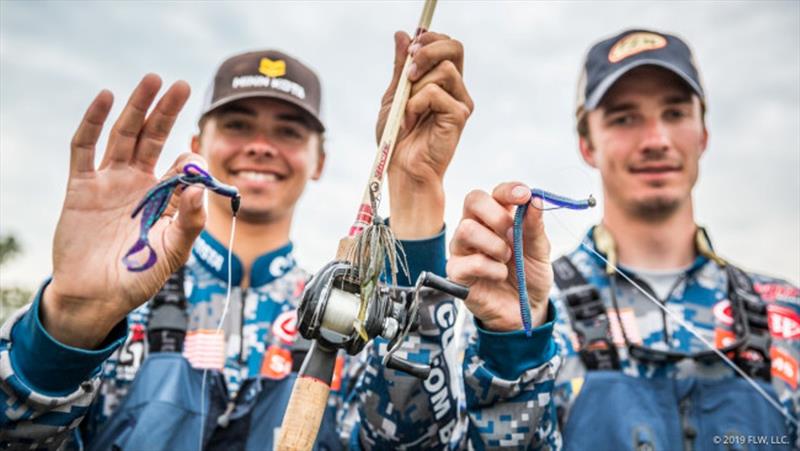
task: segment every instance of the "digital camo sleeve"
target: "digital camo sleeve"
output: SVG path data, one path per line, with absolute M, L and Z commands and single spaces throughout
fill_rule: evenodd
M 405 373 L 386 368 L 380 363 L 387 350 L 387 341 L 380 339 L 374 340 L 359 356 L 352 366 L 353 388 L 347 395 L 343 422 L 343 433 L 347 438 L 351 449 L 389 449 L 393 448 L 436 449 L 448 449 L 454 447 L 458 434 L 458 393 L 460 380 L 453 342 L 456 308 L 452 299 L 440 296 L 422 300 L 420 310 L 420 326 L 417 332 L 410 335 L 395 355 L 417 363 L 431 364 L 431 375 L 423 381 Z M 410 286 L 421 271 L 426 270 L 444 276 L 445 268 L 445 239 L 443 230 L 439 235 L 426 240 L 402 241 L 409 265 L 410 279 L 400 279 L 400 285 Z
M 561 448 L 561 440 L 555 406 L 552 395 L 561 360 L 553 333 L 555 318 L 555 309 L 552 301 L 548 308 L 547 322 L 534 330 L 531 337 L 527 337 L 523 331 L 496 333 L 478 327 L 467 348 L 463 365 L 468 422 L 467 438 L 470 449 L 530 449 L 557 450 Z
M 36 295 L 32 303 L 18 311 L 4 323 L 0 331 L 0 397 L 3 409 L 0 419 L 0 448 L 19 448 L 43 450 L 57 449 L 84 417 L 98 390 L 100 365 L 122 344 L 127 334 L 127 326 L 124 321 L 116 327 L 98 350 L 84 350 L 63 345 L 51 337 L 43 328 L 38 314 L 42 291 L 47 285 L 47 281 Z

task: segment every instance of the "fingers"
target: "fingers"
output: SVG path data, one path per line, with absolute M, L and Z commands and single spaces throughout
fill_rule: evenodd
M 146 74 L 132 93 L 127 103 L 111 131 L 108 146 L 100 166 L 101 169 L 113 162 L 128 163 L 133 156 L 137 141 L 148 110 L 161 86 L 161 78 L 154 74 Z
M 468 255 L 477 252 L 486 255 L 499 262 L 506 263 L 510 260 L 512 253 L 511 248 L 506 241 L 484 225 L 472 219 L 464 218 L 456 230 L 450 244 L 450 249 L 451 255 Z
M 465 199 L 463 211 L 463 217 L 475 220 L 485 225 L 497 235 L 501 237 L 506 237 L 513 224 L 513 216 L 506 206 L 500 204 L 488 194 L 479 190 L 474 190 L 467 195 Z
M 448 60 L 454 63 L 456 68 L 459 73 L 463 72 L 464 51 L 463 46 L 460 42 L 443 34 L 432 32 L 426 32 L 419 36 L 409 50 L 413 57 L 409 75 L 410 81 L 416 81 L 423 75 L 443 61 Z
M 467 286 L 471 286 L 479 280 L 483 280 L 491 282 L 504 282 L 508 277 L 508 266 L 490 258 L 485 255 L 478 253 L 465 256 L 454 256 L 448 261 L 446 269 L 448 278 L 456 282 Z
M 436 84 L 428 84 L 419 93 L 408 100 L 404 116 L 403 129 L 409 132 L 417 122 L 422 118 L 432 113 L 437 115 L 437 121 L 454 126 L 458 130 L 462 130 L 472 111 L 465 104 L 458 101 Z
M 142 131 L 135 149 L 134 157 L 134 164 L 138 165 L 143 171 L 152 172 L 154 169 L 164 144 L 175 122 L 179 113 L 185 104 L 190 94 L 190 86 L 184 81 L 178 81 L 172 85 L 162 97 L 146 120 Z
M 111 92 L 107 90 L 102 90 L 95 98 L 86 111 L 72 139 L 71 146 L 70 169 L 70 174 L 75 175 L 87 172 L 92 172 L 94 169 L 94 159 L 96 143 L 101 133 L 104 123 L 107 118 L 113 103 L 113 96 Z
M 521 205 L 529 201 L 531 197 L 531 189 L 524 184 L 519 182 L 506 182 L 498 185 L 493 189 L 492 198 L 494 199 L 499 203 L 506 206 Z
M 549 261 L 550 244 L 544 230 L 543 213 L 543 206 L 541 199 L 533 198 L 532 205 L 527 210 L 524 217 L 522 230 L 523 234 L 523 248 L 524 256 L 541 262 Z M 508 205 L 521 205 L 531 201 L 531 191 L 529 187 L 519 182 L 509 182 L 498 185 L 494 190 L 492 196 L 497 202 Z
M 409 69 L 408 77 L 412 84 L 409 101 L 404 120 L 404 131 L 410 130 L 419 119 L 431 112 L 440 115 L 444 114 L 444 120 L 450 119 L 461 131 L 474 108 L 474 103 L 467 91 L 462 75 L 463 67 L 463 47 L 461 43 L 443 34 L 427 32 L 419 36 L 409 48 L 409 52 L 412 56 L 412 63 Z
M 462 77 L 455 64 L 450 60 L 444 60 L 411 85 L 410 97 L 414 97 L 430 84 L 434 84 L 439 86 L 452 97 L 466 106 L 471 113 L 474 108 L 474 103 L 467 91 Z
M 164 180 L 179 174 L 182 172 L 184 167 L 188 164 L 193 163 L 202 168 L 207 170 L 207 163 L 204 158 L 197 154 L 191 153 L 182 153 L 176 160 L 162 178 Z M 189 189 L 187 188 L 179 187 L 171 197 L 169 203 L 162 216 L 169 217 L 173 216 L 179 210 L 179 206 L 183 197 Z

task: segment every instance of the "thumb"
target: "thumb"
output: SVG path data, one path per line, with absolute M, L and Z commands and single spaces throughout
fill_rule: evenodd
M 168 255 L 175 255 L 179 261 L 179 265 L 185 263 L 194 242 L 203 228 L 206 220 L 206 214 L 204 206 L 204 191 L 201 187 L 195 186 L 188 186 L 180 195 L 177 219 L 167 228 L 165 244 L 168 248 L 166 251 Z
M 394 34 L 395 48 L 395 52 L 394 59 L 392 80 L 384 96 L 384 99 L 391 99 L 398 83 L 408 53 L 408 49 L 411 42 L 411 37 L 406 33 L 402 31 L 398 31 Z
M 381 100 L 381 108 L 376 126 L 376 141 L 380 141 L 383 130 L 387 117 L 388 111 L 393 99 L 408 52 L 408 47 L 411 42 L 411 38 L 406 32 L 398 31 L 394 33 L 395 49 L 393 72 L 392 79 Z

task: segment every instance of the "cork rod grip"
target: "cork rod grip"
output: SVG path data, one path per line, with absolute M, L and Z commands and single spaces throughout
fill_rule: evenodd
M 278 440 L 275 449 L 279 451 L 307 451 L 312 449 L 318 432 L 325 409 L 330 389 L 328 385 L 321 381 L 312 377 L 306 377 L 300 376 L 296 381 L 285 413 Z

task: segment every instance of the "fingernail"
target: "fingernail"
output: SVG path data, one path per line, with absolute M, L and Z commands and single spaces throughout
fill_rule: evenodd
M 408 78 L 410 79 L 414 78 L 417 74 L 417 67 L 416 63 L 412 63 L 409 67 L 408 72 Z
M 542 209 L 544 209 L 544 205 L 542 199 L 538 197 L 533 197 L 532 201 L 531 202 L 534 207 L 541 210 Z
M 506 237 L 508 241 L 509 242 L 513 242 L 514 233 L 513 228 L 514 227 L 510 227 L 507 231 L 506 233 Z
M 513 197 L 521 200 L 525 197 L 528 191 L 526 187 L 520 186 L 515 186 L 517 187 L 513 188 L 511 193 Z
M 413 44 L 409 46 L 408 51 L 409 54 L 413 56 L 421 47 L 422 46 L 418 43 L 413 43 Z

